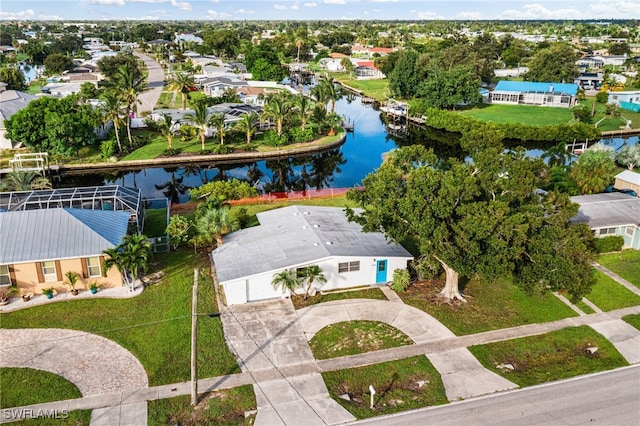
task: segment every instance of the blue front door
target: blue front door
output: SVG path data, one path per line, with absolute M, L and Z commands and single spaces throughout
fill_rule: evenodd
M 377 262 L 376 283 L 386 283 L 387 281 L 387 260 L 378 260 Z

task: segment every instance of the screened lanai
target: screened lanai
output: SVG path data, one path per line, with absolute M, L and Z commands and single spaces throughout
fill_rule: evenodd
M 98 210 L 130 211 L 130 222 L 138 232 L 142 231 L 144 223 L 144 210 L 140 190 L 115 185 L 89 187 L 67 188 L 0 193 L 0 212 L 57 208 L 72 208 Z

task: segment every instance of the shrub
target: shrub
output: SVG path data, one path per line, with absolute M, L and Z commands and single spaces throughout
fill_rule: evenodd
M 246 228 L 249 222 L 250 218 L 248 214 L 247 208 L 243 207 L 242 207 L 240 208 L 239 208 L 236 214 L 236 219 L 238 223 L 240 228 L 242 229 Z
M 595 95 L 596 102 L 601 103 L 607 103 L 608 99 L 608 92 L 606 91 L 600 91 Z
M 314 134 L 312 129 L 308 127 L 303 131 L 298 127 L 291 129 L 288 131 L 290 137 L 289 138 L 291 142 L 296 143 L 308 142 L 314 139 Z
M 104 159 L 108 159 L 113 156 L 115 155 L 117 147 L 117 142 L 112 139 L 108 139 L 101 142 L 101 152 L 102 156 Z
M 619 235 L 609 236 L 595 239 L 595 245 L 598 253 L 605 253 L 617 251 L 621 250 L 624 244 L 624 238 Z
M 212 148 L 212 152 L 215 154 L 229 154 L 233 152 L 233 148 L 227 145 L 221 144 L 217 144 Z
M 404 291 L 409 286 L 410 282 L 410 275 L 407 269 L 395 269 L 393 275 L 393 280 L 391 286 L 394 291 L 400 292 Z
M 284 132 L 280 137 L 275 130 L 270 130 L 264 133 L 263 140 L 264 144 L 271 146 L 283 146 L 288 144 L 288 135 Z
M 213 197 L 217 198 L 221 197 L 226 200 L 232 200 L 253 197 L 259 195 L 259 191 L 247 182 L 235 179 L 224 181 L 219 181 L 209 182 L 201 186 L 188 190 L 192 199 L 197 199 L 205 196 L 209 198 Z
M 197 133 L 197 132 L 196 128 L 190 125 L 184 124 L 180 126 L 180 137 L 183 142 L 185 142 L 196 137 Z

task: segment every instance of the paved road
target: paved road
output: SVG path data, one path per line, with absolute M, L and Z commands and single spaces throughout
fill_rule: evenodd
M 640 424 L 640 366 L 633 366 L 613 371 L 586 376 L 565 381 L 473 399 L 440 407 L 425 409 L 351 423 L 357 425 L 411 426 L 418 425 L 558 425 L 575 425 L 590 424 L 599 425 L 634 426 Z
M 164 72 L 159 64 L 150 57 L 137 51 L 133 53 L 142 60 L 147 68 L 148 76 L 148 85 L 149 89 L 139 95 L 138 116 L 143 112 L 148 111 L 152 111 L 157 103 L 163 88 Z

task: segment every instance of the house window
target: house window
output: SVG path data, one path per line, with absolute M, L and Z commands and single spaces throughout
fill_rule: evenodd
M 55 265 L 55 261 L 45 261 L 43 262 L 42 263 L 42 270 L 45 281 L 56 281 L 57 279 L 56 269 Z
M 634 227 L 632 226 L 627 226 L 625 232 L 625 234 L 629 236 L 633 236 L 634 234 Z
M 12 284 L 8 265 L 0 265 L 0 286 L 7 286 Z
M 359 271 L 360 269 L 360 261 L 353 261 L 351 262 L 347 262 L 339 263 L 338 268 L 338 272 L 341 273 Z
M 604 229 L 600 229 L 599 234 L 600 236 L 607 235 L 611 235 L 616 234 L 616 229 L 618 228 L 602 228 Z
M 100 258 L 98 257 L 91 257 L 86 259 L 88 276 L 91 277 L 100 277 L 101 275 Z

